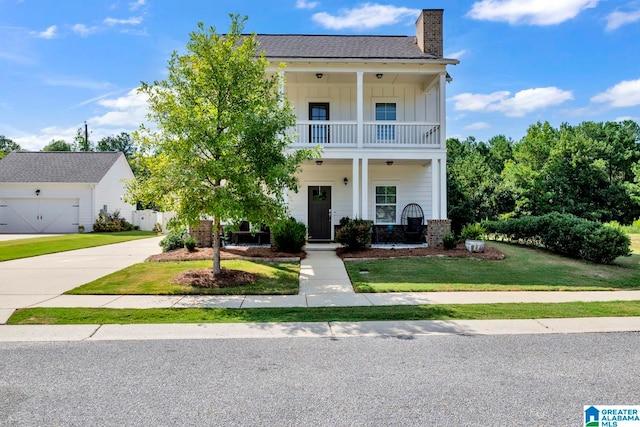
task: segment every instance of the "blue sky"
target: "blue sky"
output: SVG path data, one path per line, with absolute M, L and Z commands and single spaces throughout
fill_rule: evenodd
M 375 2 L 332 0 L 215 1 L 105 0 L 0 0 L 0 134 L 15 140 L 24 149 L 39 150 L 51 140 L 61 138 L 71 142 L 78 128 L 87 120 L 93 142 L 105 136 L 136 129 L 145 117 L 145 101 L 135 92 L 141 80 L 148 82 L 165 77 L 167 60 L 173 50 L 182 50 L 199 20 L 225 33 L 229 24 L 228 13 L 249 15 L 246 32 L 314 34 L 415 34 L 415 20 L 421 8 L 445 8 L 445 56 L 457 58 L 462 62 L 449 70 L 454 79 L 447 89 L 448 136 L 464 138 L 471 135 L 482 141 L 500 133 L 519 141 L 531 123 L 547 120 L 556 126 L 563 122 L 600 121 L 630 119 L 640 121 L 640 0 L 484 0 L 470 1 L 398 0 Z

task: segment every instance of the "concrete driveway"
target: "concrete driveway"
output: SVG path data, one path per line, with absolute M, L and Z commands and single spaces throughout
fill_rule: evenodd
M 59 234 L 0 234 L 0 241 L 7 241 L 14 240 L 27 239 L 34 238 L 47 237 L 56 236 Z
M 76 287 L 136 263 L 142 262 L 150 255 L 159 253 L 161 249 L 158 244 L 162 237 L 155 237 L 114 244 L 16 260 L 0 262 L 0 310 L 21 308 L 45 301 Z

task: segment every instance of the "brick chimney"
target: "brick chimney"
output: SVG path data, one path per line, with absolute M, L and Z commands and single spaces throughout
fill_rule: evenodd
M 432 54 L 439 58 L 443 58 L 443 9 L 423 9 L 416 22 L 416 34 L 418 46 L 422 52 Z

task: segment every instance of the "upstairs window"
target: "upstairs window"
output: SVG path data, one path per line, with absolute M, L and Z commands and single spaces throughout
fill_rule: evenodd
M 396 103 L 384 102 L 375 104 L 375 117 L 376 121 L 395 121 L 397 118 L 397 110 Z M 376 139 L 380 142 L 395 141 L 395 125 L 387 124 L 383 125 L 376 125 Z

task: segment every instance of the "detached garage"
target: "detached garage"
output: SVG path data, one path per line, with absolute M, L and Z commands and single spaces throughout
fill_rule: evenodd
M 133 179 L 133 174 L 124 155 L 116 152 L 12 152 L 0 160 L 0 233 L 76 233 L 80 224 L 89 232 L 100 211 L 113 212 L 118 210 L 127 221 L 132 222 L 135 208 L 121 200 L 126 191 L 123 179 Z

